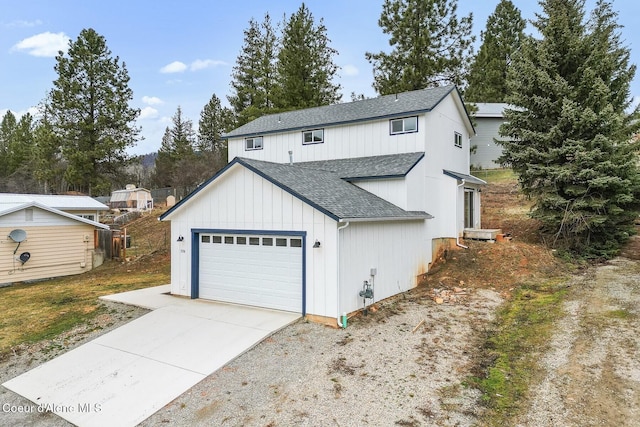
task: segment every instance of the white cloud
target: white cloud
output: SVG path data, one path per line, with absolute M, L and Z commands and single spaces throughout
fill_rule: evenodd
M 143 96 L 142 99 L 143 103 L 147 104 L 148 105 L 160 105 L 164 103 L 160 98 L 156 97 Z
M 146 119 L 150 119 L 154 118 L 158 116 L 158 110 L 152 107 L 148 106 L 143 108 L 142 107 L 139 117 L 139 119 L 143 120 Z
M 25 110 L 15 111 L 16 110 L 11 110 L 12 113 L 18 121 L 23 115 L 24 115 L 28 113 L 32 116 L 35 117 L 39 117 L 40 115 L 40 110 L 36 107 L 30 107 Z M 9 109 L 4 108 L 6 109 L 0 109 L 0 120 L 2 119 L 9 110 Z
M 6 27 L 9 28 L 29 28 L 41 25 L 42 24 L 41 20 L 38 19 L 34 21 L 16 20 L 3 25 Z
M 182 62 L 178 61 L 175 61 L 161 68 L 160 71 L 162 73 L 179 73 L 183 72 L 188 68 L 187 65 Z
M 221 65 L 225 65 L 227 64 L 223 61 L 208 59 L 204 60 L 198 59 L 192 62 L 190 67 L 191 71 L 196 71 L 204 69 L 209 68 L 215 67 Z
M 356 76 L 360 73 L 357 67 L 353 65 L 349 64 L 342 67 L 342 73 L 343 75 L 349 77 Z
M 25 51 L 30 55 L 40 57 L 53 57 L 57 55 L 59 51 L 66 51 L 70 40 L 70 38 L 62 32 L 58 33 L 44 32 L 22 40 L 13 46 L 11 50 Z

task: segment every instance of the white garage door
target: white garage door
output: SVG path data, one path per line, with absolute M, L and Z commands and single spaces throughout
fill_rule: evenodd
M 295 236 L 267 236 L 224 234 L 203 234 L 199 238 L 199 297 L 202 298 L 296 312 L 302 312 L 302 238 Z

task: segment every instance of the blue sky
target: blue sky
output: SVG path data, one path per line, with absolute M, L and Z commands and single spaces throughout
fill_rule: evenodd
M 46 95 L 57 76 L 54 70 L 56 51 L 66 49 L 69 40 L 75 40 L 82 29 L 91 27 L 104 37 L 112 54 L 126 63 L 134 96 L 132 106 L 141 109 L 142 113 L 137 123 L 145 139 L 128 151 L 133 155 L 157 151 L 162 135 L 177 107 L 181 106 L 184 116 L 192 120 L 196 131 L 200 112 L 214 93 L 227 105 L 232 70 L 243 43 L 243 33 L 252 17 L 261 22 L 268 11 L 274 22 L 280 22 L 285 14 L 289 16 L 299 8 L 301 1 L 283 0 L 268 2 L 252 0 L 234 1 L 199 1 L 185 0 L 181 2 L 121 0 L 99 1 L 56 0 L 27 0 L 19 2 L 2 0 L 0 20 L 0 116 L 9 109 L 18 116 L 33 109 Z M 338 82 L 342 87 L 343 101 L 349 101 L 351 91 L 375 97 L 372 87 L 372 67 L 365 58 L 365 51 L 376 52 L 388 49 L 388 38 L 377 24 L 384 0 L 307 0 L 307 4 L 317 22 L 322 17 L 332 45 L 339 53 L 334 60 L 341 68 Z M 615 0 L 614 9 L 619 12 L 619 23 L 623 25 L 622 35 L 626 45 L 631 48 L 633 63 L 640 64 L 640 32 L 634 30 L 634 25 L 640 15 L 640 3 L 635 0 Z M 477 46 L 488 17 L 494 10 L 499 0 L 458 0 L 459 15 L 473 14 Z M 533 19 L 540 10 L 537 0 L 513 0 L 525 19 Z M 640 72 L 632 85 L 632 95 L 640 100 Z M 587 11 L 591 10 L 596 0 L 587 0 Z

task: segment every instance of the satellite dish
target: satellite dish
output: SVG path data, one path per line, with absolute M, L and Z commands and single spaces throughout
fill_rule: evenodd
M 24 252 L 19 255 L 19 259 L 23 265 L 25 263 L 30 259 L 30 253 L 28 252 Z
M 19 229 L 15 229 L 10 232 L 9 237 L 10 238 L 15 242 L 19 243 L 25 240 L 27 236 L 27 234 L 25 230 Z

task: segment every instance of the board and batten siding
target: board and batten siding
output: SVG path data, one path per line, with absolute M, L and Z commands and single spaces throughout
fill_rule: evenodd
M 0 224 L 0 283 L 9 283 L 78 274 L 91 270 L 94 247 L 94 227 L 75 222 L 75 224 L 48 226 L 26 226 L 22 223 L 18 226 L 7 227 L 7 224 Z M 19 245 L 7 237 L 12 230 L 18 228 L 25 230 L 27 234 L 26 240 Z M 31 257 L 24 265 L 16 259 L 22 252 L 29 252 Z
M 306 232 L 306 313 L 322 316 L 333 316 L 335 309 L 337 270 L 337 258 L 326 254 L 335 254 L 337 246 L 337 222 L 329 217 L 241 165 L 236 163 L 166 219 L 171 220 L 172 238 L 171 257 L 172 261 L 171 282 L 171 294 L 191 296 L 192 230 L 250 230 L 255 232 L 266 231 L 272 232 L 285 231 Z M 311 247 L 317 239 L 321 244 L 320 248 Z M 178 236 L 182 236 L 185 240 L 178 242 Z
M 419 115 L 418 132 L 395 135 L 390 135 L 390 128 L 389 119 L 384 119 L 334 126 L 324 126 L 324 143 L 302 145 L 302 131 L 293 131 L 284 133 L 266 134 L 263 138 L 263 150 L 245 150 L 245 138 L 233 138 L 229 140 L 229 161 L 236 157 L 242 157 L 279 163 L 288 163 L 290 159 L 288 151 L 292 151 L 293 161 L 298 162 L 351 158 L 424 151 L 424 115 Z
M 359 222 L 351 223 L 340 232 L 340 311 L 350 312 L 363 308 L 363 301 L 359 294 L 363 287 L 363 282 L 371 280 L 371 268 L 377 269 L 374 279 L 374 300 L 378 301 L 405 291 L 417 286 L 419 275 L 427 272 L 428 264 L 431 259 L 431 242 L 425 238 L 428 219 L 419 221 Z M 372 303 L 368 299 L 367 304 Z

